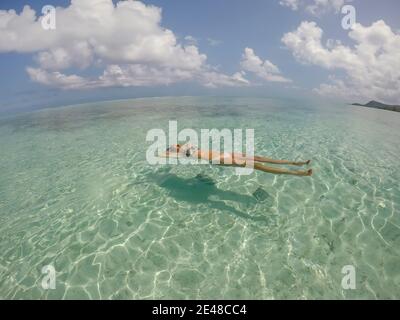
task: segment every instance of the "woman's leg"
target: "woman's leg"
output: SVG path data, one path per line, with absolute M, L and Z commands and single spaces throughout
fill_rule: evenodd
M 254 163 L 254 169 L 259 170 L 265 172 L 277 174 L 284 174 L 302 176 L 311 176 L 312 174 L 312 169 L 306 170 L 291 170 L 280 168 L 266 166 L 262 164 L 258 163 Z
M 249 160 L 251 160 L 259 162 L 264 162 L 276 164 L 280 164 L 297 165 L 307 165 L 311 162 L 309 161 L 311 160 L 298 162 L 286 160 L 277 160 L 265 157 L 255 156 L 253 157 L 255 158 L 249 158 Z
M 289 175 L 306 176 L 311 176 L 313 172 L 312 169 L 306 170 L 290 170 L 282 168 L 270 167 L 259 163 L 253 162 L 251 167 L 252 167 L 257 170 L 259 170 L 265 172 L 276 174 L 285 174 Z M 241 159 L 243 161 L 237 162 L 235 158 L 232 164 L 222 163 L 219 165 L 228 166 L 240 167 L 244 167 L 246 166 L 246 162 Z

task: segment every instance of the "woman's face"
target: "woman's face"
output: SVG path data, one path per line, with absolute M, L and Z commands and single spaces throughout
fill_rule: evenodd
M 167 149 L 169 151 L 171 151 L 179 153 L 181 145 L 179 144 L 175 145 L 170 145 L 172 146 Z

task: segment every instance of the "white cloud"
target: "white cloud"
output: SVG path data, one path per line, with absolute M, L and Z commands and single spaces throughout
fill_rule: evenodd
M 93 63 L 94 57 L 94 53 L 88 43 L 84 41 L 80 41 L 74 43 L 67 47 L 58 47 L 44 51 L 39 52 L 35 57 L 35 61 L 43 68 L 53 70 L 66 69 L 72 66 L 75 66 L 83 69 L 89 66 Z
M 200 75 L 200 81 L 207 87 L 214 88 L 220 86 L 231 86 L 229 87 L 238 86 L 245 86 L 250 85 L 250 82 L 246 79 L 244 77 L 244 72 L 238 72 L 236 73 L 231 76 L 229 76 L 212 71 L 210 71 Z
M 344 4 L 353 1 L 351 0 L 280 0 L 280 5 L 287 7 L 295 11 L 303 7 L 305 11 L 315 16 L 319 16 L 326 13 L 332 12 L 339 13 L 341 8 Z
M 132 64 L 123 66 L 117 65 L 109 65 L 99 79 L 102 86 L 111 86 L 115 85 L 120 86 L 138 86 L 161 85 L 167 85 L 192 78 L 192 73 L 188 70 L 173 68 L 165 68 L 153 67 L 141 64 Z
M 123 87 L 146 86 L 169 85 L 180 81 L 189 80 L 194 80 L 209 88 L 216 88 L 222 86 L 234 87 L 237 86 L 247 86 L 251 83 L 243 77 L 243 73 L 238 72 L 230 76 L 207 69 L 202 70 L 196 73 L 192 73 L 191 71 L 173 68 L 159 68 L 141 64 L 128 64 L 126 65 L 108 65 L 100 77 L 93 79 L 89 79 L 76 75 L 66 75 L 57 71 L 50 71 L 39 68 L 28 67 L 27 71 L 31 79 L 36 82 L 49 86 L 65 89 L 87 89 L 103 87 Z
M 298 10 L 299 6 L 299 0 L 282 0 L 278 3 L 283 6 L 288 7 L 293 10 L 295 11 Z
M 209 76 L 211 67 L 206 64 L 207 55 L 200 53 L 193 37 L 187 35 L 185 44 L 180 44 L 172 31 L 161 26 L 161 9 L 138 1 L 119 1 L 114 5 L 112 0 L 72 0 L 69 7 L 56 7 L 56 30 L 44 30 L 34 10 L 26 5 L 19 15 L 14 10 L 0 11 L 0 52 L 9 52 L 32 53 L 38 66 L 26 68 L 32 80 L 44 84 L 68 89 L 81 87 L 112 86 L 133 86 L 169 84 L 180 81 L 193 80 L 201 81 Z M 97 67 L 102 75 L 89 79 L 79 75 L 66 75 L 63 70 L 73 69 L 75 73 L 91 66 Z M 245 82 L 223 74 L 211 77 L 220 84 L 239 85 Z M 218 77 L 227 81 L 216 80 Z
M 243 70 L 253 73 L 260 78 L 267 81 L 272 82 L 291 82 L 291 80 L 286 78 L 282 76 L 280 71 L 277 66 L 268 60 L 263 61 L 255 54 L 253 49 L 249 48 L 245 48 L 244 52 L 242 56 L 241 66 Z
M 41 84 L 50 86 L 61 87 L 65 89 L 76 89 L 85 87 L 89 87 L 88 80 L 82 77 L 75 75 L 71 75 L 67 76 L 57 71 L 51 72 L 38 68 L 34 68 L 28 67 L 27 71 L 32 80 Z
M 337 41 L 329 41 L 329 46 L 324 46 L 322 42 L 323 30 L 314 22 L 302 22 L 297 29 L 284 35 L 282 41 L 292 52 L 295 58 L 302 63 L 316 65 L 331 70 L 343 70 L 346 75 L 345 79 L 331 78 L 330 84 L 323 84 L 314 90 L 321 94 L 327 95 L 342 96 L 347 98 L 374 99 L 394 103 L 400 103 L 400 34 L 394 33 L 391 29 L 382 19 L 367 27 L 357 23 L 349 33 L 349 37 L 356 43 L 353 47 L 345 46 Z
M 207 87 L 212 88 L 223 86 L 235 87 L 236 86 L 247 86 L 251 83 L 243 77 L 243 74 L 238 72 L 231 76 L 212 71 L 203 71 L 194 75 L 188 71 L 176 69 L 160 69 L 138 64 L 134 65 L 131 64 L 122 66 L 118 65 L 108 65 L 101 76 L 94 79 L 85 78 L 78 75 L 68 75 L 55 71 L 50 71 L 39 68 L 28 67 L 27 72 L 32 80 L 41 84 L 62 89 L 87 89 L 103 87 L 123 87 L 146 86 L 169 85 L 180 81 L 189 80 L 195 80 Z
M 197 46 L 198 44 L 198 40 L 194 37 L 190 35 L 188 35 L 184 37 L 184 39 L 188 44 Z
M 248 81 L 242 77 L 237 76 L 237 74 L 230 76 L 213 71 L 204 69 L 201 72 L 193 73 L 187 70 L 172 68 L 159 69 L 141 65 L 128 65 L 122 66 L 116 65 L 112 65 L 107 67 L 103 74 L 99 79 L 99 85 L 102 86 L 116 85 L 123 86 L 135 86 L 158 85 L 168 85 L 178 81 L 193 79 L 208 87 L 231 86 L 249 85 Z
M 314 0 L 313 3 L 306 6 L 306 11 L 313 15 L 317 16 L 326 13 L 332 12 L 339 13 L 341 9 L 346 2 L 346 0 Z

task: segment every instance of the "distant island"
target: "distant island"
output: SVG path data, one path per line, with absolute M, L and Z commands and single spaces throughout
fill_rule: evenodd
M 374 108 L 388 110 L 393 111 L 400 112 L 400 105 L 389 105 L 376 101 L 373 100 L 365 104 L 353 103 L 352 105 L 356 106 L 360 106 Z

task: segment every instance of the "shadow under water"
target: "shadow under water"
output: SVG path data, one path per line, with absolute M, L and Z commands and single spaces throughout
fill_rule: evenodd
M 236 216 L 265 224 L 269 224 L 270 220 L 266 217 L 262 216 L 253 216 L 247 213 L 240 211 L 234 207 L 226 204 L 225 201 L 235 201 L 250 208 L 258 203 L 257 199 L 252 196 L 230 191 L 219 189 L 211 178 L 203 174 L 199 174 L 195 177 L 191 178 L 183 178 L 173 174 L 165 174 L 158 177 L 157 184 L 168 191 L 169 195 L 177 200 L 196 204 L 206 203 L 211 208 L 223 211 L 228 211 Z

